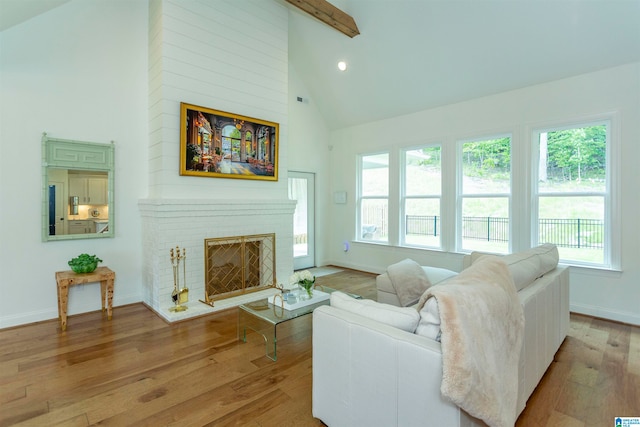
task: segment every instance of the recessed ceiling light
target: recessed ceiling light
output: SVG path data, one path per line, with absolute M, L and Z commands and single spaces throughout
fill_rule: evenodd
M 341 71 L 345 71 L 347 69 L 347 65 L 346 62 L 342 61 L 341 61 L 336 65 L 338 65 L 338 69 Z

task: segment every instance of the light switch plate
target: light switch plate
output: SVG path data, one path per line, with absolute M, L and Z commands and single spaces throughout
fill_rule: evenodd
M 334 192 L 334 203 L 339 204 L 346 204 L 347 200 L 347 195 L 346 191 L 336 191 L 338 192 Z

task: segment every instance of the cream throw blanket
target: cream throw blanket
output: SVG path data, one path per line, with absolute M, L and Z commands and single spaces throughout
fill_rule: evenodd
M 441 343 L 443 362 L 443 377 L 441 385 L 441 393 L 471 415 L 481 419 L 493 427 L 514 426 L 518 394 L 518 367 L 524 331 L 524 314 L 510 273 L 505 263 L 496 256 L 486 256 L 441 285 L 437 285 L 427 289 L 419 301 L 418 310 L 422 308 L 429 297 L 436 297 L 441 319 Z

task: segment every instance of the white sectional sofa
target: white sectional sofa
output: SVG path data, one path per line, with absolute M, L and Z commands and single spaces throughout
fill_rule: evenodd
M 483 422 L 471 416 L 441 395 L 442 367 L 441 344 L 435 340 L 389 324 L 383 315 L 362 311 L 371 309 L 367 306 L 356 310 L 325 306 L 315 309 L 313 316 L 313 415 L 331 427 L 350 426 L 485 426 Z M 557 266 L 558 258 L 557 249 L 552 245 L 543 245 L 536 248 L 503 257 L 512 275 L 525 316 L 525 326 L 518 371 L 518 385 L 517 414 L 521 413 L 528 399 L 549 366 L 567 334 L 569 326 L 569 273 L 566 267 Z M 398 303 L 384 273 L 378 279 L 378 298 L 382 301 Z M 432 280 L 452 274 L 442 270 L 434 271 L 427 267 L 423 267 Z M 464 258 L 464 267 L 471 266 L 483 253 L 472 253 Z M 378 302 L 368 302 L 372 309 L 392 310 L 390 305 Z M 394 308 L 405 314 L 412 308 Z M 447 286 L 445 280 L 434 286 Z

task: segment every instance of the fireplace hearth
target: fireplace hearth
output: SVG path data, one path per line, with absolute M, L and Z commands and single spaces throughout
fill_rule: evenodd
M 258 202 L 253 200 L 202 199 L 144 199 L 139 201 L 143 241 L 143 302 L 167 322 L 176 322 L 226 309 L 273 295 L 277 290 L 269 286 L 278 278 L 288 278 L 293 270 L 293 214 L 296 202 L 288 199 L 271 199 Z M 271 275 L 261 270 L 262 276 L 259 280 L 254 277 L 258 273 L 240 269 L 229 275 L 241 278 L 233 282 L 242 287 L 229 286 L 219 289 L 210 299 L 214 304 L 200 302 L 206 299 L 205 295 L 213 295 L 207 285 L 205 264 L 207 257 L 204 241 L 208 239 L 225 238 L 229 236 L 258 236 L 272 234 L 276 237 L 273 243 L 262 242 L 257 245 L 260 249 L 249 249 L 249 257 L 263 257 L 262 269 L 268 264 L 272 271 Z M 188 255 L 185 285 L 189 288 L 190 300 L 187 304 L 188 310 L 178 313 L 168 311 L 174 306 L 171 295 L 174 289 L 173 271 L 169 256 L 169 250 L 177 245 L 186 249 Z M 220 267 L 232 261 L 221 258 L 212 266 Z M 273 262 L 265 256 L 267 245 L 272 252 Z M 241 290 L 248 285 L 258 288 Z M 256 246 L 253 241 L 248 246 Z M 217 299 L 224 294 L 224 298 Z

